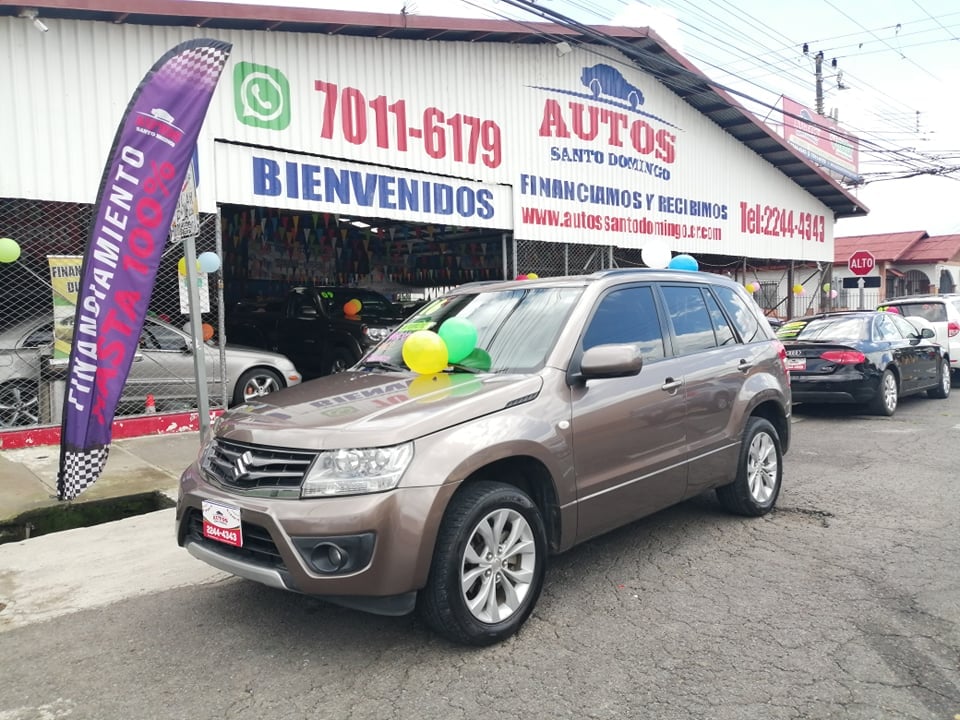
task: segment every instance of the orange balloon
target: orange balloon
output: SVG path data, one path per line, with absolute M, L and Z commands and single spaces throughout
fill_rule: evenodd
M 359 313 L 362 308 L 362 304 L 360 300 L 354 298 L 349 301 L 345 304 L 343 308 L 345 315 L 351 316 Z
M 208 323 L 202 323 L 202 336 L 204 341 L 208 341 L 212 338 L 214 334 L 214 330 L 213 326 Z

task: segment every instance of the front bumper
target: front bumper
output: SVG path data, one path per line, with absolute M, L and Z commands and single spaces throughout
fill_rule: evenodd
M 229 573 L 274 587 L 325 598 L 333 602 L 383 614 L 402 614 L 412 610 L 417 591 L 425 585 L 442 512 L 456 487 L 452 485 L 400 488 L 388 492 L 336 498 L 294 499 L 251 497 L 227 491 L 206 479 L 195 462 L 181 476 L 176 516 L 178 543 L 200 560 Z M 204 499 L 239 508 L 244 546 L 239 548 L 202 536 L 201 507 Z M 337 568 L 325 561 L 325 552 L 331 545 L 346 548 L 352 560 Z

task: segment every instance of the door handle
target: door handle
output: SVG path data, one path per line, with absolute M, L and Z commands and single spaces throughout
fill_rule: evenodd
M 667 378 L 664 383 L 661 387 L 661 390 L 665 391 L 672 394 L 675 391 L 682 386 L 683 382 L 682 380 L 675 380 L 672 378 Z
M 738 365 L 738 370 L 744 373 L 748 371 L 753 367 L 753 363 L 750 362 L 744 359 L 741 359 Z

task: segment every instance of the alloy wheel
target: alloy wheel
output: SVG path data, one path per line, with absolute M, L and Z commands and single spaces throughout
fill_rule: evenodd
M 243 393 L 245 401 L 264 396 L 280 389 L 279 385 L 274 377 L 267 375 L 257 375 L 249 379 L 244 386 Z
M 502 508 L 487 514 L 473 530 L 465 548 L 461 566 L 461 589 L 467 608 L 476 619 L 485 623 L 498 623 L 510 617 L 520 608 L 532 585 L 537 558 L 533 531 L 525 518 L 517 510 Z
M 778 476 L 778 459 L 775 445 L 771 437 L 763 432 L 758 432 L 753 438 L 750 444 L 747 465 L 748 487 L 753 500 L 759 504 L 763 504 L 767 502 L 775 490 Z
M 898 394 L 896 380 L 894 376 L 889 372 L 884 375 L 881 391 L 884 405 L 887 411 L 890 415 L 896 408 L 898 400 Z

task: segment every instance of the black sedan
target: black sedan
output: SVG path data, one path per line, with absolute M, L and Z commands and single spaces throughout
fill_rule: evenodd
M 787 368 L 790 373 L 794 403 L 843 403 L 864 404 L 874 413 L 889 416 L 895 412 L 900 397 L 925 391 L 932 398 L 947 398 L 951 387 L 949 365 L 944 349 L 932 341 L 935 332 L 929 327 L 920 328 L 897 314 L 872 311 L 853 311 L 822 314 L 794 319 L 784 324 L 777 333 L 785 346 Z

